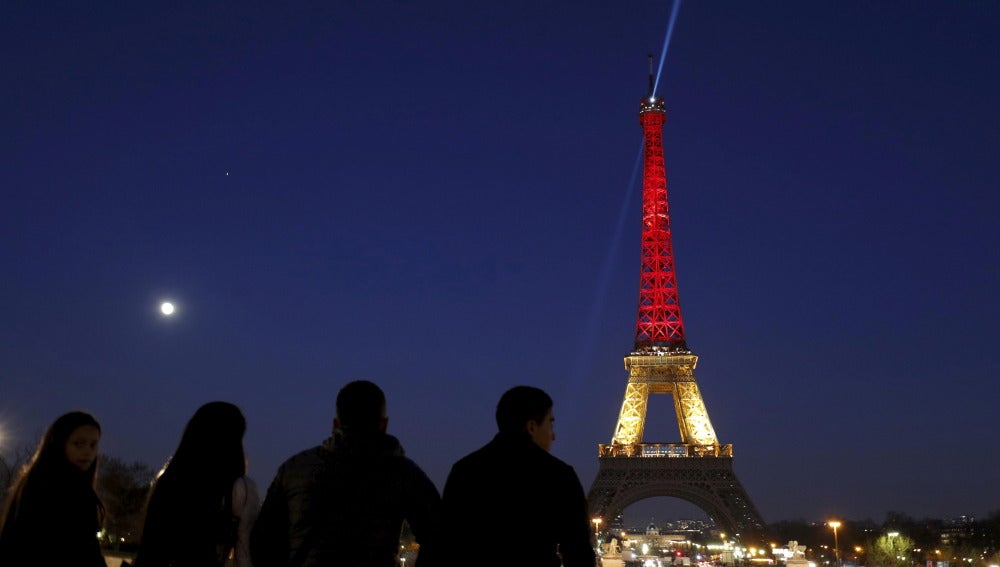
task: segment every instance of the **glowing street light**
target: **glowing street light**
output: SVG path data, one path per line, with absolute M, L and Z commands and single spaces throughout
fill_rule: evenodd
M 839 552 L 838 532 L 837 531 L 841 524 L 839 521 L 833 520 L 827 522 L 828 526 L 829 526 L 833 529 L 835 538 L 835 555 L 838 567 L 841 567 Z
M 602 518 L 596 517 L 591 520 L 595 526 L 595 550 L 599 550 L 599 527 L 602 522 Z

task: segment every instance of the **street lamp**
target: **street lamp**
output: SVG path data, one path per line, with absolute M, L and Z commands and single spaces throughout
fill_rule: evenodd
M 602 522 L 602 519 L 598 517 L 591 519 L 595 526 L 595 550 L 599 551 L 599 526 Z
M 841 524 L 839 521 L 833 520 L 828 522 L 828 524 L 833 530 L 835 538 L 835 557 L 837 562 L 837 566 L 841 567 L 839 552 L 838 532 L 837 531 Z

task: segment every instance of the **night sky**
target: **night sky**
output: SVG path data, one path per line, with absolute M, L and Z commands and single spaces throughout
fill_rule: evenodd
M 523 383 L 543 387 L 556 399 L 556 455 L 574 466 L 587 488 L 597 472 L 597 444 L 610 442 L 626 386 L 623 358 L 632 348 L 638 292 L 640 178 L 633 177 L 642 139 L 636 111 L 647 88 L 647 54 L 662 51 L 671 2 L 462 2 L 4 2 L 0 14 L 0 451 L 34 441 L 51 419 L 70 409 L 88 409 L 103 423 L 105 453 L 159 467 L 175 448 L 184 424 L 198 406 L 215 398 L 235 402 L 245 411 L 251 474 L 264 489 L 282 460 L 328 435 L 336 391 L 350 379 L 371 378 L 388 393 L 391 431 L 441 489 L 451 463 L 494 435 L 494 405 L 504 389 Z M 857 2 L 685 2 L 679 11 L 658 91 L 668 104 L 665 145 L 678 283 L 689 347 L 700 357 L 696 375 L 720 442 L 734 444 L 736 471 L 765 519 L 882 518 L 888 509 L 922 516 L 984 515 L 999 508 L 997 432 L 1000 250 L 1000 118 L 1000 2 Z M 646 441 L 679 440 L 669 396 L 651 398 Z M 629 510 L 635 520 L 670 516 L 666 500 Z M 171 319 L 157 310 L 169 298 L 179 309 Z

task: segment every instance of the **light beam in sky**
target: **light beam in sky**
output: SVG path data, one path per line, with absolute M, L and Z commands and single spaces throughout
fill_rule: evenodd
M 612 275 L 616 262 L 620 260 L 622 251 L 621 243 L 624 230 L 631 211 L 631 204 L 643 156 L 643 142 L 640 143 L 629 181 L 626 187 L 611 241 L 604 257 L 597 284 L 595 298 L 590 308 L 579 349 L 579 353 L 586 353 L 575 358 L 577 362 L 572 371 L 572 384 L 582 383 L 593 359 L 588 354 L 594 352 L 600 325 L 604 315 L 604 309 Z M 560 397 L 567 407 L 575 407 L 579 389 L 569 388 Z
M 666 35 L 661 53 L 653 91 L 650 95 L 655 95 L 659 83 L 663 65 L 667 52 L 680 4 L 682 0 L 675 0 L 673 4 Z

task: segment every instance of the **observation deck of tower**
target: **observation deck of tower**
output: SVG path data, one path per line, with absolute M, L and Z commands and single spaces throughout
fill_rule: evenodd
M 743 533 L 745 540 L 763 536 L 766 529 L 763 521 L 734 472 L 732 445 L 719 444 L 694 374 L 699 357 L 688 349 L 681 313 L 672 242 L 663 142 L 663 127 L 666 120 L 665 103 L 653 93 L 653 78 L 650 72 L 649 91 L 640 103 L 639 122 L 643 129 L 644 151 L 639 299 L 634 348 L 623 360 L 629 374 L 623 402 L 611 443 L 599 445 L 599 472 L 587 496 L 593 517 L 613 518 L 633 502 L 656 496 L 676 497 L 695 504 L 709 514 L 728 533 Z M 680 437 L 680 443 L 643 443 L 649 395 L 668 394 L 672 396 Z

